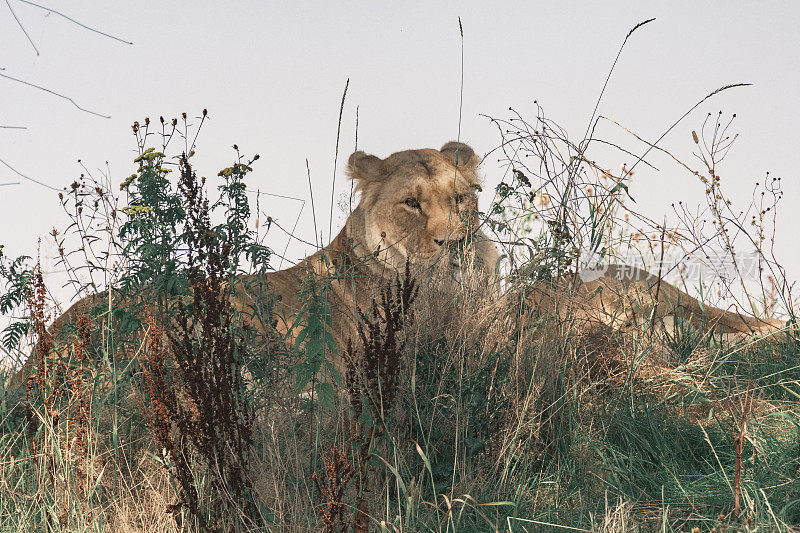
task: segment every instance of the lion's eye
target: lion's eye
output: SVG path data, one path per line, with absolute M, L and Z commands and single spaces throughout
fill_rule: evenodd
M 456 204 L 459 204 L 467 200 L 467 195 L 459 194 L 454 197 L 454 200 Z
M 417 199 L 413 197 L 410 197 L 406 199 L 404 203 L 408 206 L 414 209 L 421 209 L 421 205 Z

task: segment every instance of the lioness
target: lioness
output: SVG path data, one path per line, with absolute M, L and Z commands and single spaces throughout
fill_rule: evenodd
M 384 159 L 358 151 L 349 157 L 347 172 L 360 196 L 359 203 L 350 215 L 344 227 L 328 246 L 308 257 L 292 268 L 267 274 L 270 289 L 280 298 L 275 307 L 279 330 L 292 336 L 293 320 L 303 304 L 299 295 L 304 278 L 313 275 L 329 281 L 328 295 L 331 311 L 332 335 L 341 352 L 349 338 L 356 342 L 358 309 L 365 310 L 380 288 L 404 269 L 407 261 L 423 265 L 435 265 L 450 269 L 456 278 L 462 269 L 476 266 L 486 272 L 492 272 L 499 259 L 496 247 L 477 227 L 477 192 L 480 188 L 478 170 L 480 159 L 468 145 L 449 141 L 440 150 L 420 149 L 397 152 Z M 246 309 L 252 302 L 252 296 L 242 290 L 236 297 L 237 308 Z
M 357 340 L 358 309 L 365 310 L 379 289 L 401 272 L 407 260 L 453 270 L 454 278 L 466 267 L 473 266 L 494 273 L 499 257 L 496 247 L 477 227 L 477 192 L 480 188 L 478 170 L 480 159 L 468 145 L 449 141 L 440 150 L 421 149 L 396 152 L 384 159 L 358 151 L 349 156 L 347 172 L 360 196 L 359 203 L 350 215 L 344 227 L 329 245 L 288 269 L 266 274 L 270 290 L 276 297 L 277 329 L 291 340 L 298 328 L 296 318 L 303 305 L 300 296 L 303 280 L 310 276 L 329 282 L 327 292 L 331 313 L 332 335 L 341 353 L 350 339 Z M 530 302 L 548 312 L 577 312 L 573 316 L 595 319 L 615 328 L 624 328 L 642 319 L 672 324 L 677 316 L 688 318 L 702 327 L 712 327 L 722 333 L 745 333 L 773 331 L 782 325 L 779 321 L 749 317 L 699 304 L 697 300 L 653 275 L 637 269 L 632 276 L 619 276 L 620 267 L 612 265 L 601 278 L 583 283 L 577 278 L 558 287 L 538 283 L 529 294 Z M 83 298 L 55 321 L 54 330 L 74 321 L 77 316 L 88 313 L 95 304 L 96 298 Z M 246 312 L 260 296 L 245 289 L 251 283 L 239 283 L 233 305 Z M 571 286 L 566 300 L 562 298 L 565 286 Z M 244 276 L 241 281 L 259 281 L 250 276 Z M 462 264 L 465 258 L 473 258 L 469 265 Z
M 335 239 L 326 247 L 289 269 L 268 274 L 269 287 L 282 298 L 276 307 L 281 330 L 291 337 L 292 319 L 302 306 L 299 296 L 302 279 L 310 273 L 331 280 L 329 296 L 332 312 L 333 336 L 341 350 L 350 338 L 356 340 L 357 310 L 366 308 L 380 286 L 393 278 L 410 259 L 418 264 L 435 264 L 440 268 L 450 268 L 456 276 L 464 266 L 459 262 L 470 256 L 489 282 L 500 258 L 496 247 L 476 226 L 479 157 L 468 145 L 449 141 L 440 150 L 422 149 L 397 152 L 384 159 L 358 151 L 350 155 L 347 171 L 360 193 L 360 201 Z M 778 320 L 752 317 L 704 305 L 676 287 L 643 270 L 611 264 L 598 279 L 565 281 L 558 288 L 538 283 L 531 294 L 534 302 L 547 312 L 572 312 L 574 317 L 601 322 L 616 329 L 642 326 L 645 321 L 661 326 L 670 335 L 677 319 L 689 320 L 700 329 L 712 329 L 721 334 L 747 334 L 773 331 L 784 325 Z M 240 294 L 238 305 L 246 308 L 248 294 Z M 463 244 L 469 244 L 466 254 L 450 252 L 464 250 Z
M 274 310 L 277 320 L 277 330 L 290 341 L 301 327 L 296 318 L 304 303 L 300 297 L 302 282 L 311 275 L 326 283 L 326 293 L 331 311 L 331 333 L 341 354 L 349 339 L 357 341 L 358 310 L 365 311 L 380 289 L 404 269 L 407 260 L 420 264 L 436 264 L 452 270 L 454 275 L 474 264 L 486 270 L 494 269 L 499 257 L 495 246 L 477 229 L 477 191 L 479 187 L 478 166 L 481 160 L 468 145 L 449 141 L 440 150 L 430 149 L 408 150 L 395 153 L 384 159 L 358 151 L 349 156 L 347 172 L 360 196 L 359 203 L 350 215 L 344 227 L 331 243 L 291 268 L 268 273 L 266 277 L 270 293 L 276 296 Z M 58 335 L 80 316 L 88 313 L 98 305 L 107 305 L 107 293 L 77 301 L 53 323 L 52 330 Z M 247 288 L 263 286 L 255 276 L 241 276 L 232 302 L 246 316 L 265 294 Z M 26 374 L 31 362 L 30 358 L 22 374 Z M 256 328 L 263 329 L 264 324 L 255 323 Z M 470 265 L 461 263 L 469 258 Z
M 753 334 L 771 334 L 783 328 L 785 323 L 775 318 L 749 316 L 704 304 L 675 286 L 644 270 L 627 265 L 611 264 L 602 268 L 600 275 L 587 276 L 564 279 L 555 286 L 551 284 L 535 284 L 530 292 L 530 297 L 536 306 L 548 313 L 553 313 L 587 322 L 601 323 L 618 330 L 638 330 L 655 328 L 669 335 L 674 335 L 679 323 L 690 324 L 699 331 L 712 330 L 730 340 Z

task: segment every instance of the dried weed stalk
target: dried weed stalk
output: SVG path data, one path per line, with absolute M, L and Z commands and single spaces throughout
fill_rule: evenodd
M 354 348 L 352 340 L 348 340 L 346 363 L 346 384 L 352 409 L 352 416 L 348 425 L 353 456 L 355 457 L 358 489 L 354 527 L 356 532 L 369 532 L 369 501 L 367 497 L 370 471 L 369 461 L 374 437 L 386 428 L 386 419 L 397 396 L 402 357 L 405 347 L 404 330 L 412 325 L 414 317 L 412 306 L 419 292 L 417 281 L 411 275 L 408 261 L 402 280 L 396 275 L 394 283 L 389 284 L 382 289 L 379 303 L 374 299 L 368 313 L 358 310 L 360 320 L 358 331 L 361 343 L 360 349 Z M 371 422 L 363 423 L 364 406 L 368 409 L 367 415 Z
M 58 368 L 52 355 L 54 344 L 53 338 L 47 327 L 49 316 L 46 310 L 47 302 L 47 291 L 44 283 L 40 265 L 37 261 L 31 278 L 27 301 L 33 338 L 34 352 L 32 356 L 34 360 L 34 370 L 29 374 L 26 384 L 26 415 L 30 449 L 31 454 L 35 456 L 38 452 L 36 438 L 41 419 L 35 412 L 39 409 L 48 422 L 55 426 L 58 421 L 58 413 L 55 409 L 56 396 L 59 392 L 59 388 L 54 386 L 58 377 Z
M 334 533 L 339 532 L 343 533 L 348 530 L 349 522 L 343 517 L 347 506 L 344 502 L 344 498 L 347 487 L 355 472 L 346 455 L 341 452 L 334 445 L 328 455 L 324 457 L 325 475 L 320 477 L 317 473 L 312 474 L 312 478 L 317 489 L 323 497 L 322 510 L 322 520 L 325 533 Z
M 187 245 L 187 279 L 190 296 L 177 303 L 168 330 L 150 318 L 150 353 L 146 361 L 145 382 L 148 394 L 150 423 L 159 442 L 168 452 L 170 465 L 180 487 L 180 504 L 185 505 L 190 516 L 199 526 L 220 530 L 235 524 L 242 525 L 255 515 L 251 484 L 246 471 L 250 450 L 253 415 L 244 395 L 244 385 L 241 373 L 244 346 L 238 334 L 235 314 L 230 301 L 233 279 L 230 241 L 224 241 L 211 228 L 208 202 L 203 193 L 203 181 L 198 181 L 186 157 L 180 159 L 181 175 L 179 189 L 185 201 Z M 197 469 L 207 473 L 206 486 L 209 491 L 207 510 L 201 508 L 197 488 L 199 481 Z
M 91 400 L 84 379 L 88 363 L 88 351 L 91 338 L 91 320 L 87 315 L 79 316 L 76 322 L 76 335 L 73 341 L 72 349 L 74 364 L 69 370 L 67 379 L 69 388 L 72 394 L 72 423 L 75 433 L 74 437 L 69 441 L 73 456 L 77 462 L 76 468 L 79 482 L 78 489 L 79 494 L 84 497 L 88 497 L 88 489 L 91 478 L 88 462 L 90 418 L 91 414 Z
M 76 527 L 83 521 L 92 519 L 93 511 L 90 502 L 93 495 L 89 450 L 89 433 L 91 425 L 91 396 L 84 380 L 87 364 L 91 330 L 91 320 L 85 316 L 78 317 L 76 335 L 70 344 L 61 349 L 56 344 L 53 333 L 48 326 L 47 293 L 39 263 L 32 271 L 27 298 L 33 347 L 31 371 L 28 375 L 25 388 L 26 396 L 25 408 L 28 443 L 31 461 L 36 501 L 52 508 L 46 519 L 52 527 Z

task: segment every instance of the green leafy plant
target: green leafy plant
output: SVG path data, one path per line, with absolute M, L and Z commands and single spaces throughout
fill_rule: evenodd
M 148 315 L 150 353 L 144 366 L 144 377 L 149 405 L 146 410 L 150 424 L 166 454 L 164 461 L 179 486 L 179 500 L 172 508 L 175 515 L 183 508 L 196 527 L 224 530 L 252 522 L 258 515 L 247 470 L 248 458 L 251 451 L 253 412 L 248 400 L 242 374 L 248 349 L 237 313 L 232 304 L 240 257 L 248 248 L 249 232 L 239 219 L 229 215 L 226 225 L 216 228 L 211 225 L 209 204 L 204 194 L 203 184 L 192 169 L 187 156 L 180 157 L 180 181 L 178 186 L 185 223 L 182 235 L 187 245 L 185 263 L 178 263 L 186 280 L 187 298 L 178 299 L 171 307 L 174 311 L 158 318 Z M 215 204 L 241 216 L 246 207 L 246 198 L 238 185 L 244 175 L 245 169 L 228 173 L 223 171 L 227 181 L 222 188 L 224 198 Z M 199 476 L 205 477 L 203 492 L 197 488 L 201 485 Z M 169 292 L 170 286 L 159 285 Z M 173 295 L 167 294 L 162 301 Z
M 26 256 L 20 256 L 12 260 L 6 257 L 3 252 L 3 246 L 0 244 L 0 281 L 4 286 L 0 295 L 0 315 L 9 316 L 16 312 L 20 312 L 26 301 L 32 275 L 32 271 L 28 264 L 30 258 Z M 28 317 L 21 316 L 15 320 L 12 320 L 0 333 L 0 342 L 5 356 L 10 356 L 17 360 L 21 354 L 18 351 L 21 341 L 29 330 Z
M 331 314 L 329 293 L 331 280 L 320 277 L 310 266 L 300 288 L 300 300 L 303 304 L 294 322 L 298 330 L 293 349 L 302 358 L 295 368 L 295 389 L 300 393 L 311 383 L 312 390 L 323 408 L 330 410 L 334 409 L 335 384 L 342 385 L 342 379 L 333 361 L 338 355 L 336 344 L 331 333 Z

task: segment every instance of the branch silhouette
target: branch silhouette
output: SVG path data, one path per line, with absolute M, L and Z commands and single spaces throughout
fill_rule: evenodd
M 6 74 L 0 73 L 0 77 L 8 79 L 24 85 L 32 87 L 69 101 L 78 109 L 87 113 L 104 118 L 110 119 L 111 117 L 82 107 L 72 98 L 54 91 L 27 81 L 10 76 Z
M 109 38 L 126 44 L 133 45 L 133 42 L 129 41 L 123 39 L 88 26 L 64 14 L 49 7 L 45 6 L 26 0 L 17 0 L 21 2 L 55 14 L 87 30 Z M 6 0 L 7 4 L 8 0 Z
M 31 38 L 24 26 L 20 20 L 17 16 L 9 0 L 5 0 L 8 7 L 13 17 L 33 48 L 37 56 L 41 55 L 40 54 L 38 49 Z
M 21 173 L 9 164 L 4 160 L 0 158 L 0 164 L 4 165 L 17 175 L 32 182 L 49 189 L 59 192 L 59 189 L 33 178 Z

